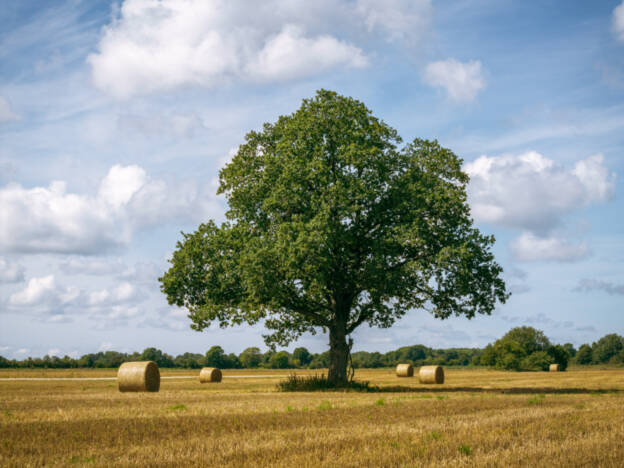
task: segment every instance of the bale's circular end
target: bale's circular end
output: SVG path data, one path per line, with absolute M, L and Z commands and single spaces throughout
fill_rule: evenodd
M 118 387 L 120 392 L 158 392 L 160 384 L 160 375 L 158 367 L 156 363 L 152 361 L 142 361 L 140 362 L 128 362 L 124 363 L 119 367 L 118 374 Z
M 398 364 L 396 368 L 396 373 L 397 377 L 412 377 L 414 373 L 413 367 L 411 364 L 407 363 L 401 363 L 403 364 Z
M 216 383 L 221 382 L 222 378 L 222 373 L 220 369 L 216 368 L 211 368 L 205 367 L 201 369 L 199 378 L 201 383 Z
M 420 383 L 427 384 L 444 384 L 444 372 L 442 366 L 424 366 L 420 368 L 419 375 L 419 379 Z
M 559 372 L 561 371 L 560 364 L 551 364 L 549 368 L 549 371 L 552 372 Z

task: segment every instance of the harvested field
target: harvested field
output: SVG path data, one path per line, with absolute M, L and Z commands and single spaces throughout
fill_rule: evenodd
M 199 384 L 196 370 L 180 371 L 163 370 L 160 393 L 120 393 L 114 380 L 52 381 L 7 381 L 6 377 L 115 377 L 117 370 L 0 371 L 0 462 L 0 466 L 106 466 L 111 465 L 136 466 L 359 466 L 624 466 L 624 370 L 571 370 L 561 373 L 522 373 L 446 369 L 445 384 L 434 386 L 419 384 L 417 379 L 397 379 L 394 369 L 358 371 L 355 377 L 381 387 L 382 392 L 366 393 L 321 392 L 313 393 L 276 393 L 276 374 L 289 374 L 281 371 L 224 371 L 224 381 L 217 386 Z M 193 378 L 165 379 L 172 376 Z

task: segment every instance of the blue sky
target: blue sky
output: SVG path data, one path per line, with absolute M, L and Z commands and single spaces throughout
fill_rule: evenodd
M 216 195 L 218 169 L 228 162 L 248 131 L 297 109 L 301 101 L 323 87 L 361 100 L 408 141 L 416 137 L 437 139 L 465 160 L 464 169 L 470 174 L 469 199 L 476 226 L 497 238 L 495 250 L 513 297 L 490 316 L 436 320 L 423 311 L 411 311 L 389 331 L 363 327 L 355 333 L 355 349 L 385 351 L 416 342 L 435 347 L 484 346 L 515 326 L 531 324 L 555 341 L 582 344 L 613 332 L 624 334 L 624 186 L 624 3 L 616 1 L 559 1 L 463 0 L 439 2 L 425 0 L 261 1 L 126 0 L 120 1 L 10 1 L 0 12 L 0 354 L 12 358 L 57 354 L 74 356 L 101 350 L 135 351 L 152 345 L 170 353 L 203 352 L 216 343 L 231 353 L 262 344 L 262 326 L 192 332 L 185 311 L 168 306 L 157 285 L 181 231 L 193 231 L 202 220 L 223 220 L 224 200 Z M 327 349 L 327 336 L 305 336 L 297 343 L 317 352 Z

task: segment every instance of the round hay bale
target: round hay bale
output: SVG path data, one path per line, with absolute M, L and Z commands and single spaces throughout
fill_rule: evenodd
M 414 372 L 413 367 L 411 364 L 407 363 L 401 363 L 403 364 L 398 364 L 396 368 L 396 375 L 399 377 L 413 377 Z
M 419 379 L 420 383 L 427 384 L 444 384 L 444 372 L 442 366 L 424 366 L 420 368 L 419 375 Z
M 556 364 L 556 363 L 554 364 L 550 364 L 549 371 L 552 372 L 560 372 L 560 364 Z
M 222 378 L 222 373 L 220 369 L 216 368 L 211 368 L 205 367 L 201 369 L 199 378 L 201 383 L 212 383 L 212 382 L 216 383 L 221 382 Z
M 142 361 L 140 362 L 128 362 L 124 363 L 119 367 L 117 379 L 119 391 L 124 392 L 158 392 L 160 384 L 160 375 L 158 367 L 156 363 L 152 361 Z

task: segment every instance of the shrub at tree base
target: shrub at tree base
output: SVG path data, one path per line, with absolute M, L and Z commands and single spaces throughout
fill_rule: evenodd
M 325 375 L 299 376 L 295 374 L 291 374 L 284 380 L 279 382 L 276 387 L 279 392 L 297 392 L 320 391 L 334 391 L 338 389 L 349 391 L 364 392 L 374 391 L 378 389 L 370 385 L 368 381 L 349 381 L 346 385 L 338 384 L 329 381 Z

